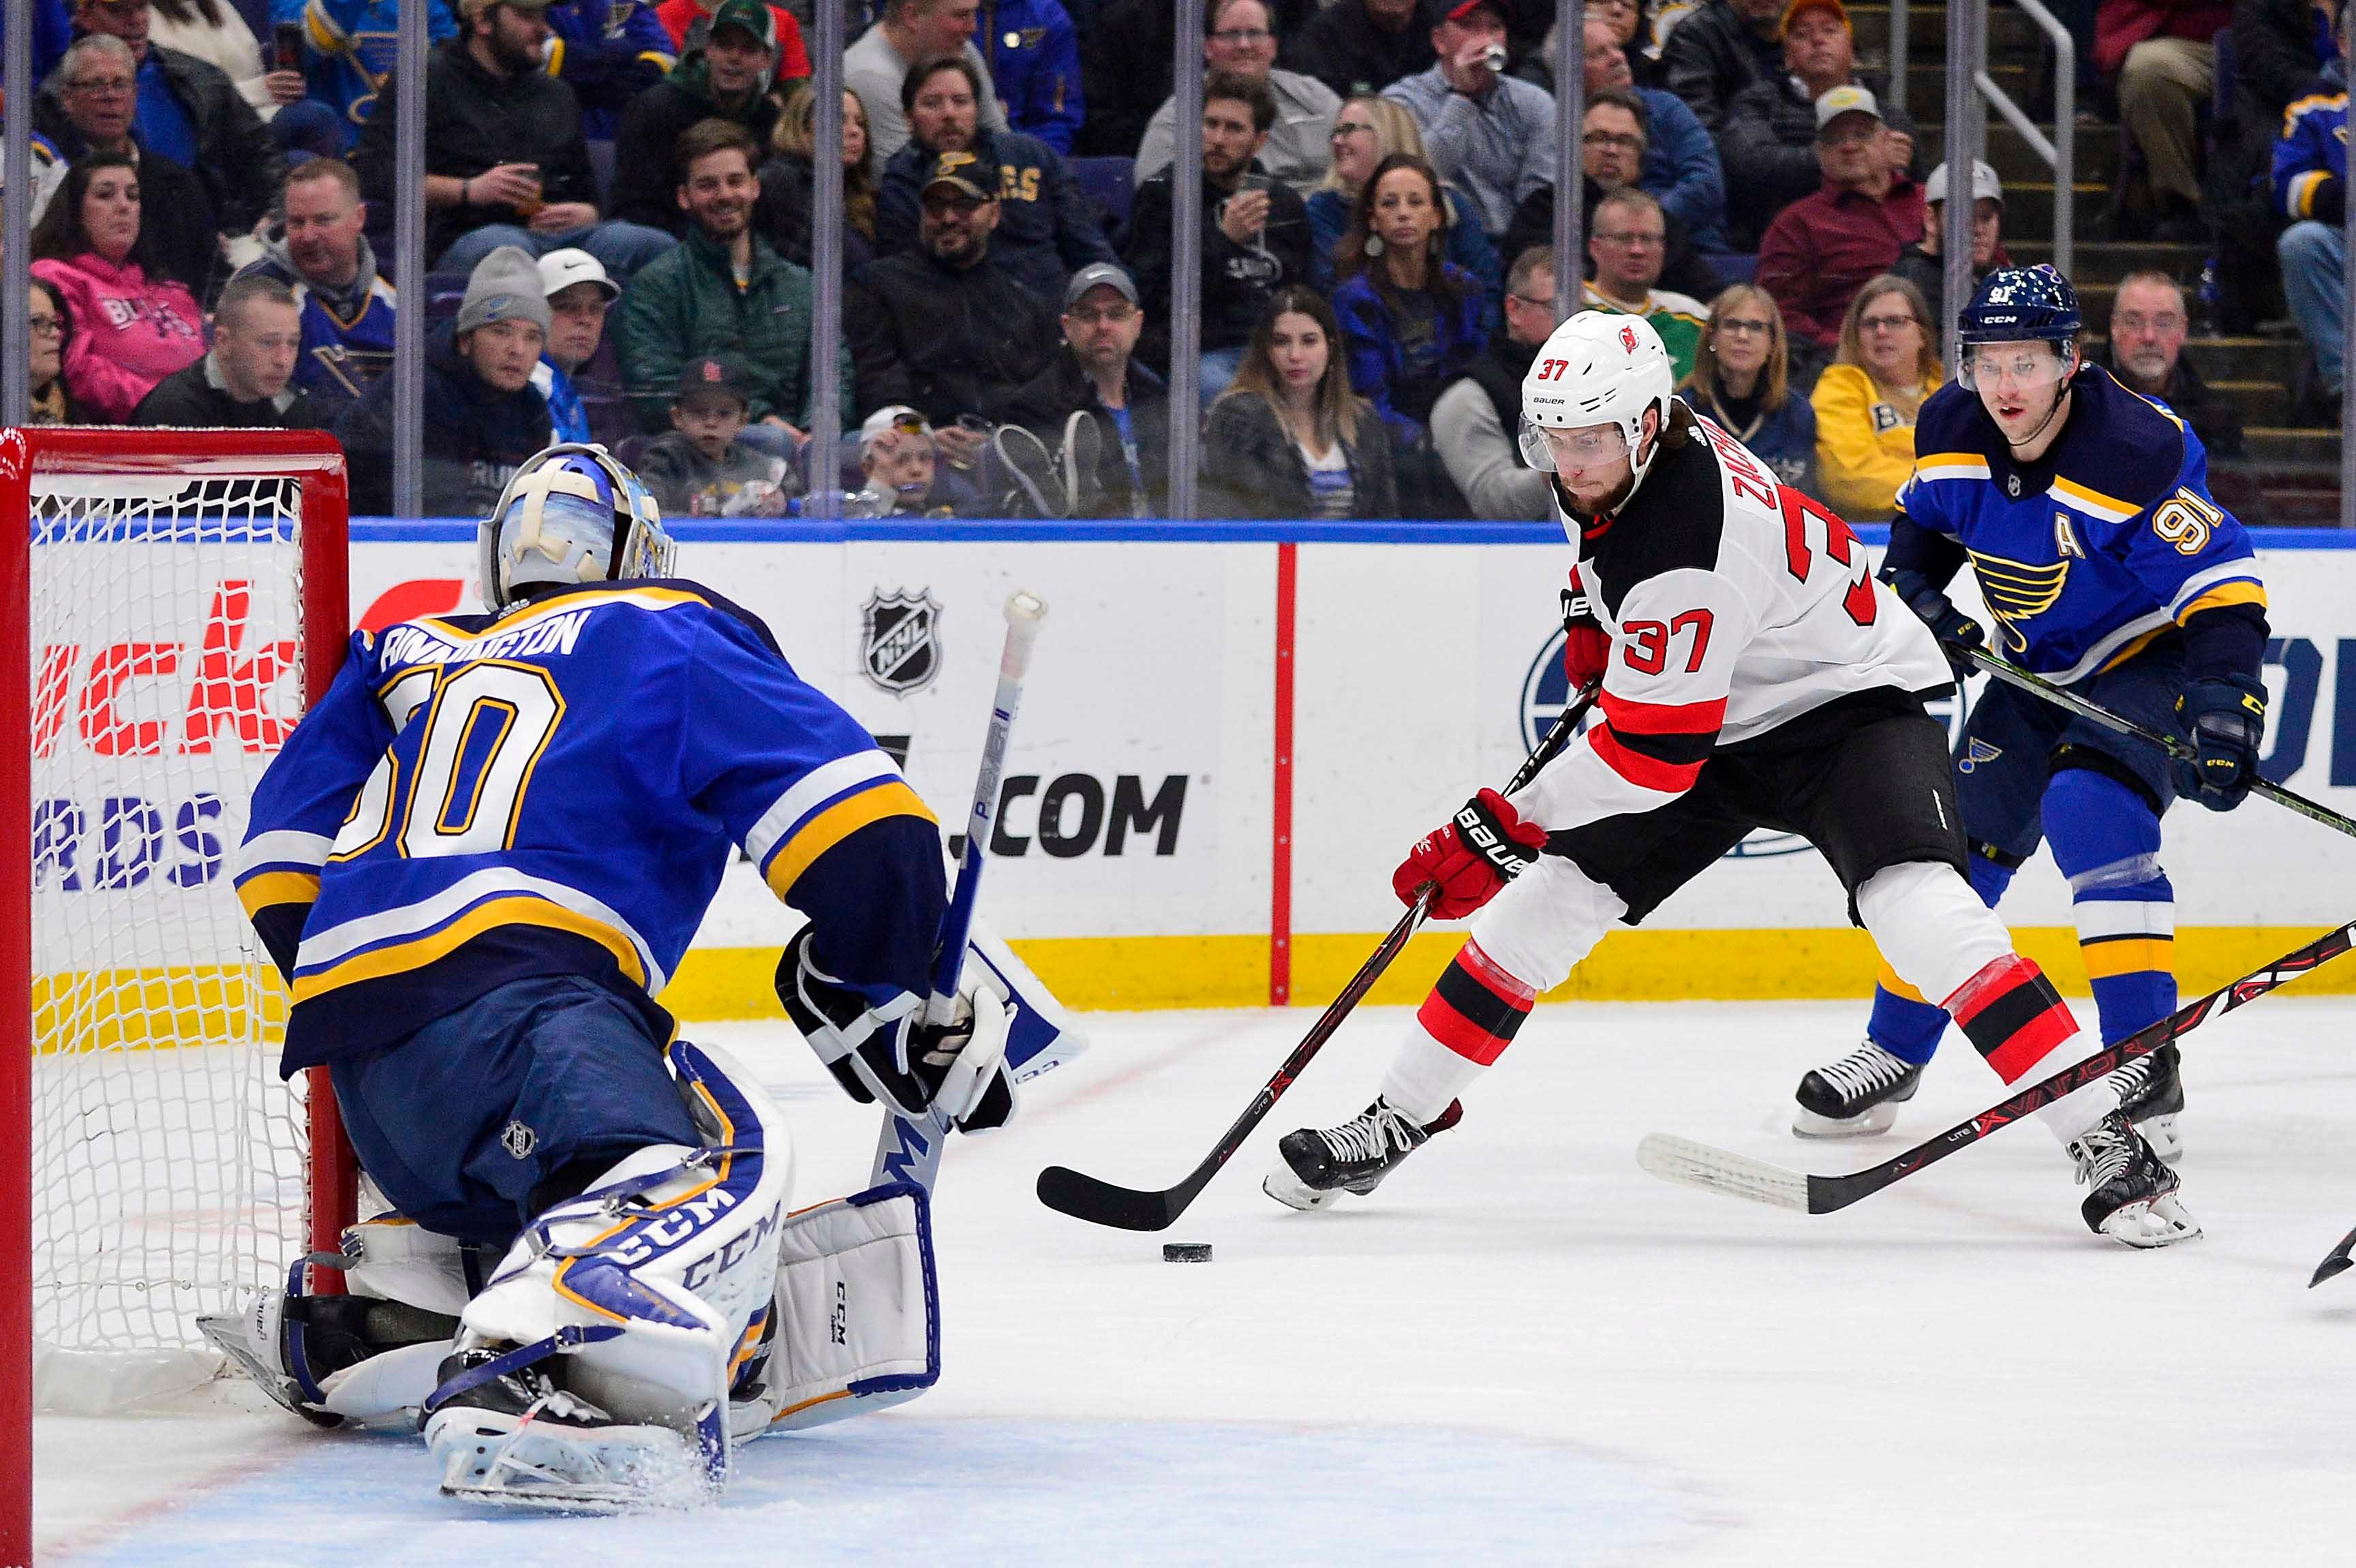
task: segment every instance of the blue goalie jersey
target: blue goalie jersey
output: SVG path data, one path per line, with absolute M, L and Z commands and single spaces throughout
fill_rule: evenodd
M 936 821 L 872 738 L 837 705 L 798 678 L 758 619 L 692 583 L 647 581 L 569 589 L 491 615 L 422 619 L 352 638 L 350 655 L 326 698 L 298 726 L 257 787 L 236 879 L 241 900 L 293 987 L 283 1072 L 384 1049 L 496 986 L 533 974 L 574 973 L 602 983 L 640 1009 L 659 1040 L 673 1025 L 653 1000 L 685 954 L 735 844 L 743 846 L 777 896 L 812 917 L 820 963 L 878 997 L 923 989 L 944 902 L 942 852 Z
M 1997 622 L 1999 651 L 2034 672 L 2067 684 L 2129 657 L 2162 633 L 2204 611 L 2239 606 L 2262 613 L 2266 600 L 2247 532 L 2208 493 L 2205 450 L 2188 426 L 2164 406 L 2127 391 L 2100 367 L 2087 367 L 2075 377 L 2068 423 L 2051 449 L 2037 464 L 2019 464 L 1975 392 L 1956 383 L 1942 388 L 1924 406 L 1918 420 L 1915 470 L 1897 496 L 1901 518 L 1967 551 L 1989 611 Z

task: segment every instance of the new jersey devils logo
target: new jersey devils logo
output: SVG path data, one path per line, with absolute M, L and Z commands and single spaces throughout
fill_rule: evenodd
M 1636 352 L 1639 346 L 1638 336 L 1633 331 L 1633 326 L 1623 325 L 1619 332 L 1619 337 L 1626 353 L 1632 356 Z

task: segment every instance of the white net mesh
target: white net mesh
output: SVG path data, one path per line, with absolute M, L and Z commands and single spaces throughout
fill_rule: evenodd
M 34 981 L 33 1247 L 37 1400 L 45 1409 L 92 1409 L 200 1381 L 217 1367 L 193 1321 L 284 1277 L 304 1244 L 305 1155 L 301 1093 L 274 1073 L 284 995 L 238 904 L 230 879 L 252 787 L 302 709 L 300 486 L 295 479 L 36 475 L 32 522 Z

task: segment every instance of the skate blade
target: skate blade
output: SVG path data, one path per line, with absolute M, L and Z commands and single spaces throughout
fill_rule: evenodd
M 2104 1221 L 2098 1228 L 2100 1232 L 2134 1248 L 2149 1250 L 2199 1238 L 2202 1233 L 2200 1226 L 2172 1193 L 2125 1205 Z
M 1342 1195 L 1343 1189 L 1315 1189 L 1302 1184 L 1288 1167 L 1281 1165 L 1263 1179 L 1263 1192 L 1280 1203 L 1300 1211 L 1318 1211 L 1332 1206 Z
M 1899 1102 L 1891 1101 L 1874 1105 L 1854 1116 L 1847 1118 L 1828 1117 L 1802 1107 L 1795 1107 L 1791 1130 L 1794 1136 L 1804 1138 L 1830 1140 L 1877 1135 L 1887 1131 L 1895 1124 L 1900 1107 Z
M 691 1507 L 710 1499 L 713 1487 L 692 1446 L 683 1435 L 659 1426 L 612 1426 L 584 1431 L 536 1424 L 528 1419 L 509 1427 L 509 1417 L 474 1412 L 439 1414 L 427 1425 L 426 1441 L 442 1471 L 440 1489 L 444 1496 L 477 1503 L 551 1511 L 609 1513 L 642 1509 Z
M 2181 1158 L 2184 1146 L 2177 1113 L 2167 1113 L 2136 1122 L 2130 1115 L 2130 1120 L 2160 1160 L 2173 1167 Z

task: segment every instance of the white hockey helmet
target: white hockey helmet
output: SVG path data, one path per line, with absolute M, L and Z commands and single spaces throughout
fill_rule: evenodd
M 659 508 L 640 480 L 601 445 L 562 442 L 534 455 L 519 466 L 478 531 L 480 589 L 486 605 L 499 611 L 515 602 L 523 587 L 671 575 L 677 545 L 661 526 Z
M 1659 446 L 1638 460 L 1645 410 L 1656 411 L 1656 430 L 1666 430 L 1676 381 L 1672 362 L 1655 328 L 1643 317 L 1589 310 L 1575 314 L 1556 326 L 1533 360 L 1524 379 L 1519 445 L 1526 463 L 1548 474 L 1556 470 L 1553 450 L 1543 431 L 1609 424 L 1620 428 L 1632 458 L 1634 493 Z

